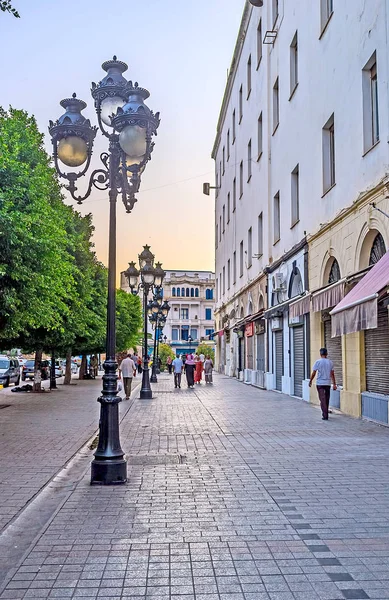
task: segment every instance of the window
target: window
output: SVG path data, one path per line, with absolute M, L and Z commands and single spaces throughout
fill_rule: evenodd
M 234 251 L 233 256 L 233 282 L 235 285 L 236 281 L 236 251 Z
M 190 292 L 190 296 L 193 297 L 194 297 L 194 288 L 191 288 Z
M 179 337 L 179 329 L 175 328 L 172 328 L 172 341 L 178 341 Z
M 195 290 L 195 297 L 198 298 L 199 296 L 199 290 L 197 287 Z
M 229 291 L 231 284 L 231 265 L 230 258 L 227 263 L 227 288 Z
M 297 86 L 298 82 L 298 45 L 297 30 L 291 43 L 290 50 L 290 95 L 292 96 Z
M 247 66 L 247 99 L 249 98 L 251 91 L 251 66 L 252 68 L 251 54 L 248 59 Z
M 257 139 L 258 145 L 258 161 L 262 155 L 263 151 L 263 127 L 262 112 L 261 112 L 258 119 Z
M 223 286 L 223 296 L 225 293 L 225 266 L 223 266 L 222 282 Z
M 236 208 L 236 178 L 234 178 L 233 181 L 233 212 L 235 212 Z
M 197 328 L 195 328 L 190 330 L 190 334 L 192 338 L 192 340 L 197 340 L 198 338 L 198 332 Z
M 189 326 L 182 326 L 181 331 L 181 340 L 184 341 L 188 341 L 189 335 Z
M 243 114 L 243 88 L 241 84 L 239 91 L 239 124 L 242 120 Z
M 205 319 L 208 320 L 212 320 L 212 309 L 210 308 L 206 308 L 205 311 Z
M 260 20 L 258 24 L 257 31 L 257 70 L 259 66 L 262 58 L 262 21 Z
M 176 295 L 176 289 L 174 286 L 172 289 L 172 296 L 175 297 Z
M 177 288 L 177 297 L 180 297 L 180 288 Z
M 263 255 L 263 214 L 261 213 L 258 217 L 258 257 L 259 257 Z
M 184 297 L 185 297 L 185 288 L 181 288 L 181 296 Z
M 272 0 L 272 11 L 273 29 L 276 24 L 279 13 L 279 0 Z
M 333 13 L 333 0 L 320 0 L 321 6 L 321 27 L 322 33 L 326 27 L 329 20 Z
M 222 212 L 222 218 L 223 230 L 223 234 L 225 231 L 225 205 L 223 205 Z
M 225 173 L 225 148 L 223 145 L 222 156 L 222 163 L 223 167 L 222 172 L 223 176 Z
M 213 290 L 211 289 L 206 289 L 206 296 L 205 294 L 206 300 L 212 300 L 213 298 Z
M 236 113 L 235 108 L 232 115 L 232 143 L 234 143 L 236 138 Z
M 244 276 L 243 275 L 244 263 L 244 254 L 243 245 L 243 241 L 241 241 L 240 246 L 240 277 Z
M 219 241 L 221 241 L 222 233 L 222 217 L 220 214 L 219 223 Z
M 211 337 L 213 335 L 214 331 L 214 329 L 210 328 L 212 329 L 206 329 L 205 332 L 206 337 Z
M 219 298 L 218 293 L 218 280 L 216 277 L 216 302 Z
M 219 237 L 218 228 L 218 223 L 216 223 L 215 232 L 216 241 L 215 245 L 217 249 L 218 247 L 218 235 Z
M 227 197 L 227 225 L 230 221 L 230 192 L 228 192 Z
M 323 182 L 323 193 L 326 193 L 335 183 L 335 143 L 334 120 L 334 115 L 333 113 L 323 128 L 322 135 Z
M 240 166 L 240 183 L 239 181 L 240 189 L 240 199 L 243 195 L 243 161 L 241 161 Z
M 229 160 L 230 156 L 230 130 L 228 130 L 227 133 L 227 161 Z
M 222 161 L 220 161 L 219 166 L 219 172 L 220 174 L 219 178 L 220 184 L 220 188 L 222 185 Z
M 297 224 L 299 220 L 299 165 L 297 165 L 291 174 L 291 227 Z
M 189 297 L 190 296 L 190 292 L 189 288 L 186 288 L 186 297 Z
M 280 239 L 280 195 L 278 191 L 277 193 L 274 197 L 273 202 L 273 228 L 274 226 L 273 235 L 273 244 L 276 244 Z
M 247 153 L 248 151 L 247 158 L 248 163 L 247 168 L 247 174 L 248 176 L 247 181 L 249 182 L 251 178 L 252 174 L 252 147 L 251 138 L 248 144 L 248 148 Z
M 188 320 L 189 318 L 189 309 L 187 308 L 182 308 L 181 311 L 181 320 Z
M 248 231 L 248 251 L 247 249 L 248 255 L 248 259 L 247 264 L 248 262 L 248 267 L 249 269 L 252 265 L 252 257 L 253 253 L 252 248 L 252 227 L 250 227 Z
M 277 78 L 273 87 L 273 134 L 277 128 L 279 124 L 279 78 Z
M 379 123 L 378 100 L 377 68 L 376 57 L 376 53 L 374 53 L 362 71 L 363 112 L 364 151 L 366 152 L 379 141 Z

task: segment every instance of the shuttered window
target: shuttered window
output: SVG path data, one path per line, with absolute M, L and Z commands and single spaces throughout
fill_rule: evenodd
M 275 354 L 275 360 L 276 382 L 276 388 L 278 391 L 282 391 L 282 386 L 283 364 L 283 330 L 274 332 Z
M 366 371 L 366 387 L 367 391 L 380 394 L 389 395 L 389 330 L 388 311 L 386 307 L 378 306 L 378 328 L 367 330 L 365 332 L 365 349 Z
M 343 384 L 342 365 L 342 337 L 338 336 L 333 338 L 331 336 L 331 319 L 324 321 L 324 344 L 328 351 L 328 358 L 332 361 L 334 365 L 335 379 L 337 384 L 341 385 Z
M 302 398 L 303 392 L 303 381 L 305 373 L 304 366 L 304 326 L 293 327 L 293 355 L 294 385 L 294 395 Z

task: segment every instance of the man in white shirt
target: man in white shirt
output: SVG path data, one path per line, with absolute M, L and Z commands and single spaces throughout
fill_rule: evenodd
M 320 348 L 320 359 L 315 362 L 312 373 L 310 378 L 309 387 L 311 387 L 314 377 L 318 374 L 316 385 L 321 406 L 323 420 L 328 420 L 331 384 L 332 381 L 334 391 L 337 389 L 335 378 L 334 366 L 332 361 L 328 359 L 328 353 L 326 348 Z
M 205 356 L 202 352 L 199 356 L 201 362 L 204 363 L 205 361 Z
M 123 382 L 125 394 L 125 399 L 129 400 L 131 394 L 132 380 L 134 374 L 135 366 L 134 362 L 131 358 L 131 356 L 129 353 L 126 358 L 121 362 L 119 369 L 119 379 L 122 375 L 123 379 Z

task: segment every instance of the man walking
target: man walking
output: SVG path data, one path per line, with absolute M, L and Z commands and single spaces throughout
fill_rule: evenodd
M 176 357 L 173 361 L 172 363 L 174 372 L 174 384 L 175 388 L 181 388 L 181 379 L 183 367 L 183 362 L 180 357 Z
M 119 369 L 120 374 L 123 378 L 123 382 L 125 394 L 125 400 L 129 400 L 131 393 L 132 381 L 135 369 L 135 365 L 133 359 L 132 361 L 131 357 L 129 353 L 126 358 L 121 362 Z
M 330 400 L 331 380 L 335 391 L 337 388 L 335 378 L 334 367 L 333 362 L 328 357 L 328 353 L 326 348 L 320 348 L 320 359 L 315 362 L 313 366 L 313 370 L 310 379 L 309 386 L 310 388 L 317 373 L 317 382 L 316 384 L 321 407 L 323 420 L 328 420 L 329 404 Z

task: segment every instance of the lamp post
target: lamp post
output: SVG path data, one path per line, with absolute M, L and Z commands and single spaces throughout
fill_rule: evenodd
M 127 213 L 131 212 L 136 201 L 135 194 L 139 191 L 141 176 L 153 150 L 152 137 L 156 135 L 159 124 L 159 113 L 154 114 L 144 102 L 149 96 L 149 92 L 124 78 L 123 74 L 129 67 L 114 56 L 112 60 L 104 62 L 102 66 L 107 75 L 97 84 L 92 83 L 91 93 L 94 100 L 99 128 L 108 141 L 109 150 L 100 156 L 103 167 L 92 171 L 86 192 L 83 196 L 77 195 L 76 181 L 86 174 L 90 165 L 94 141 L 98 128 L 81 114 L 87 105 L 75 95 L 59 102 L 66 112 L 55 122 L 49 121 L 49 131 L 52 139 L 54 163 L 58 174 L 69 182 L 66 188 L 74 200 L 80 205 L 90 194 L 94 187 L 101 191 L 108 190 L 110 207 L 109 230 L 107 325 L 106 359 L 103 366 L 104 370 L 102 395 L 97 399 L 101 403 L 98 446 L 91 467 L 91 484 L 124 484 L 127 479 L 127 467 L 120 441 L 118 404 L 122 399 L 117 395 L 116 328 L 115 318 L 116 306 L 116 202 L 120 193 Z M 71 168 L 71 172 L 64 172 L 60 163 Z
M 142 380 L 142 384 L 140 394 L 140 399 L 152 399 L 152 392 L 150 382 L 148 360 L 148 343 L 147 336 L 148 332 L 147 321 L 148 314 L 158 314 L 159 306 L 158 302 L 154 301 L 148 304 L 147 302 L 149 293 L 152 288 L 161 289 L 165 274 L 159 262 L 154 268 L 154 256 L 150 250 L 149 246 L 145 245 L 143 250 L 139 257 L 139 272 L 134 262 L 129 263 L 129 267 L 124 273 L 128 280 L 130 289 L 133 294 L 138 294 L 141 288 L 143 291 L 144 336 L 144 356 Z M 141 281 L 137 282 L 140 274 Z
M 149 304 L 149 320 L 154 330 L 154 345 L 153 354 L 152 373 L 150 381 L 153 383 L 158 383 L 157 374 L 160 373 L 158 364 L 159 350 L 159 344 L 161 333 L 160 329 L 163 327 L 166 322 L 167 315 L 170 309 L 170 304 L 165 300 L 162 304 L 162 299 L 163 295 L 162 291 L 162 287 L 156 287 L 155 289 L 153 301 Z M 160 266 L 160 263 L 156 264 Z M 165 272 L 163 276 L 164 278 Z

